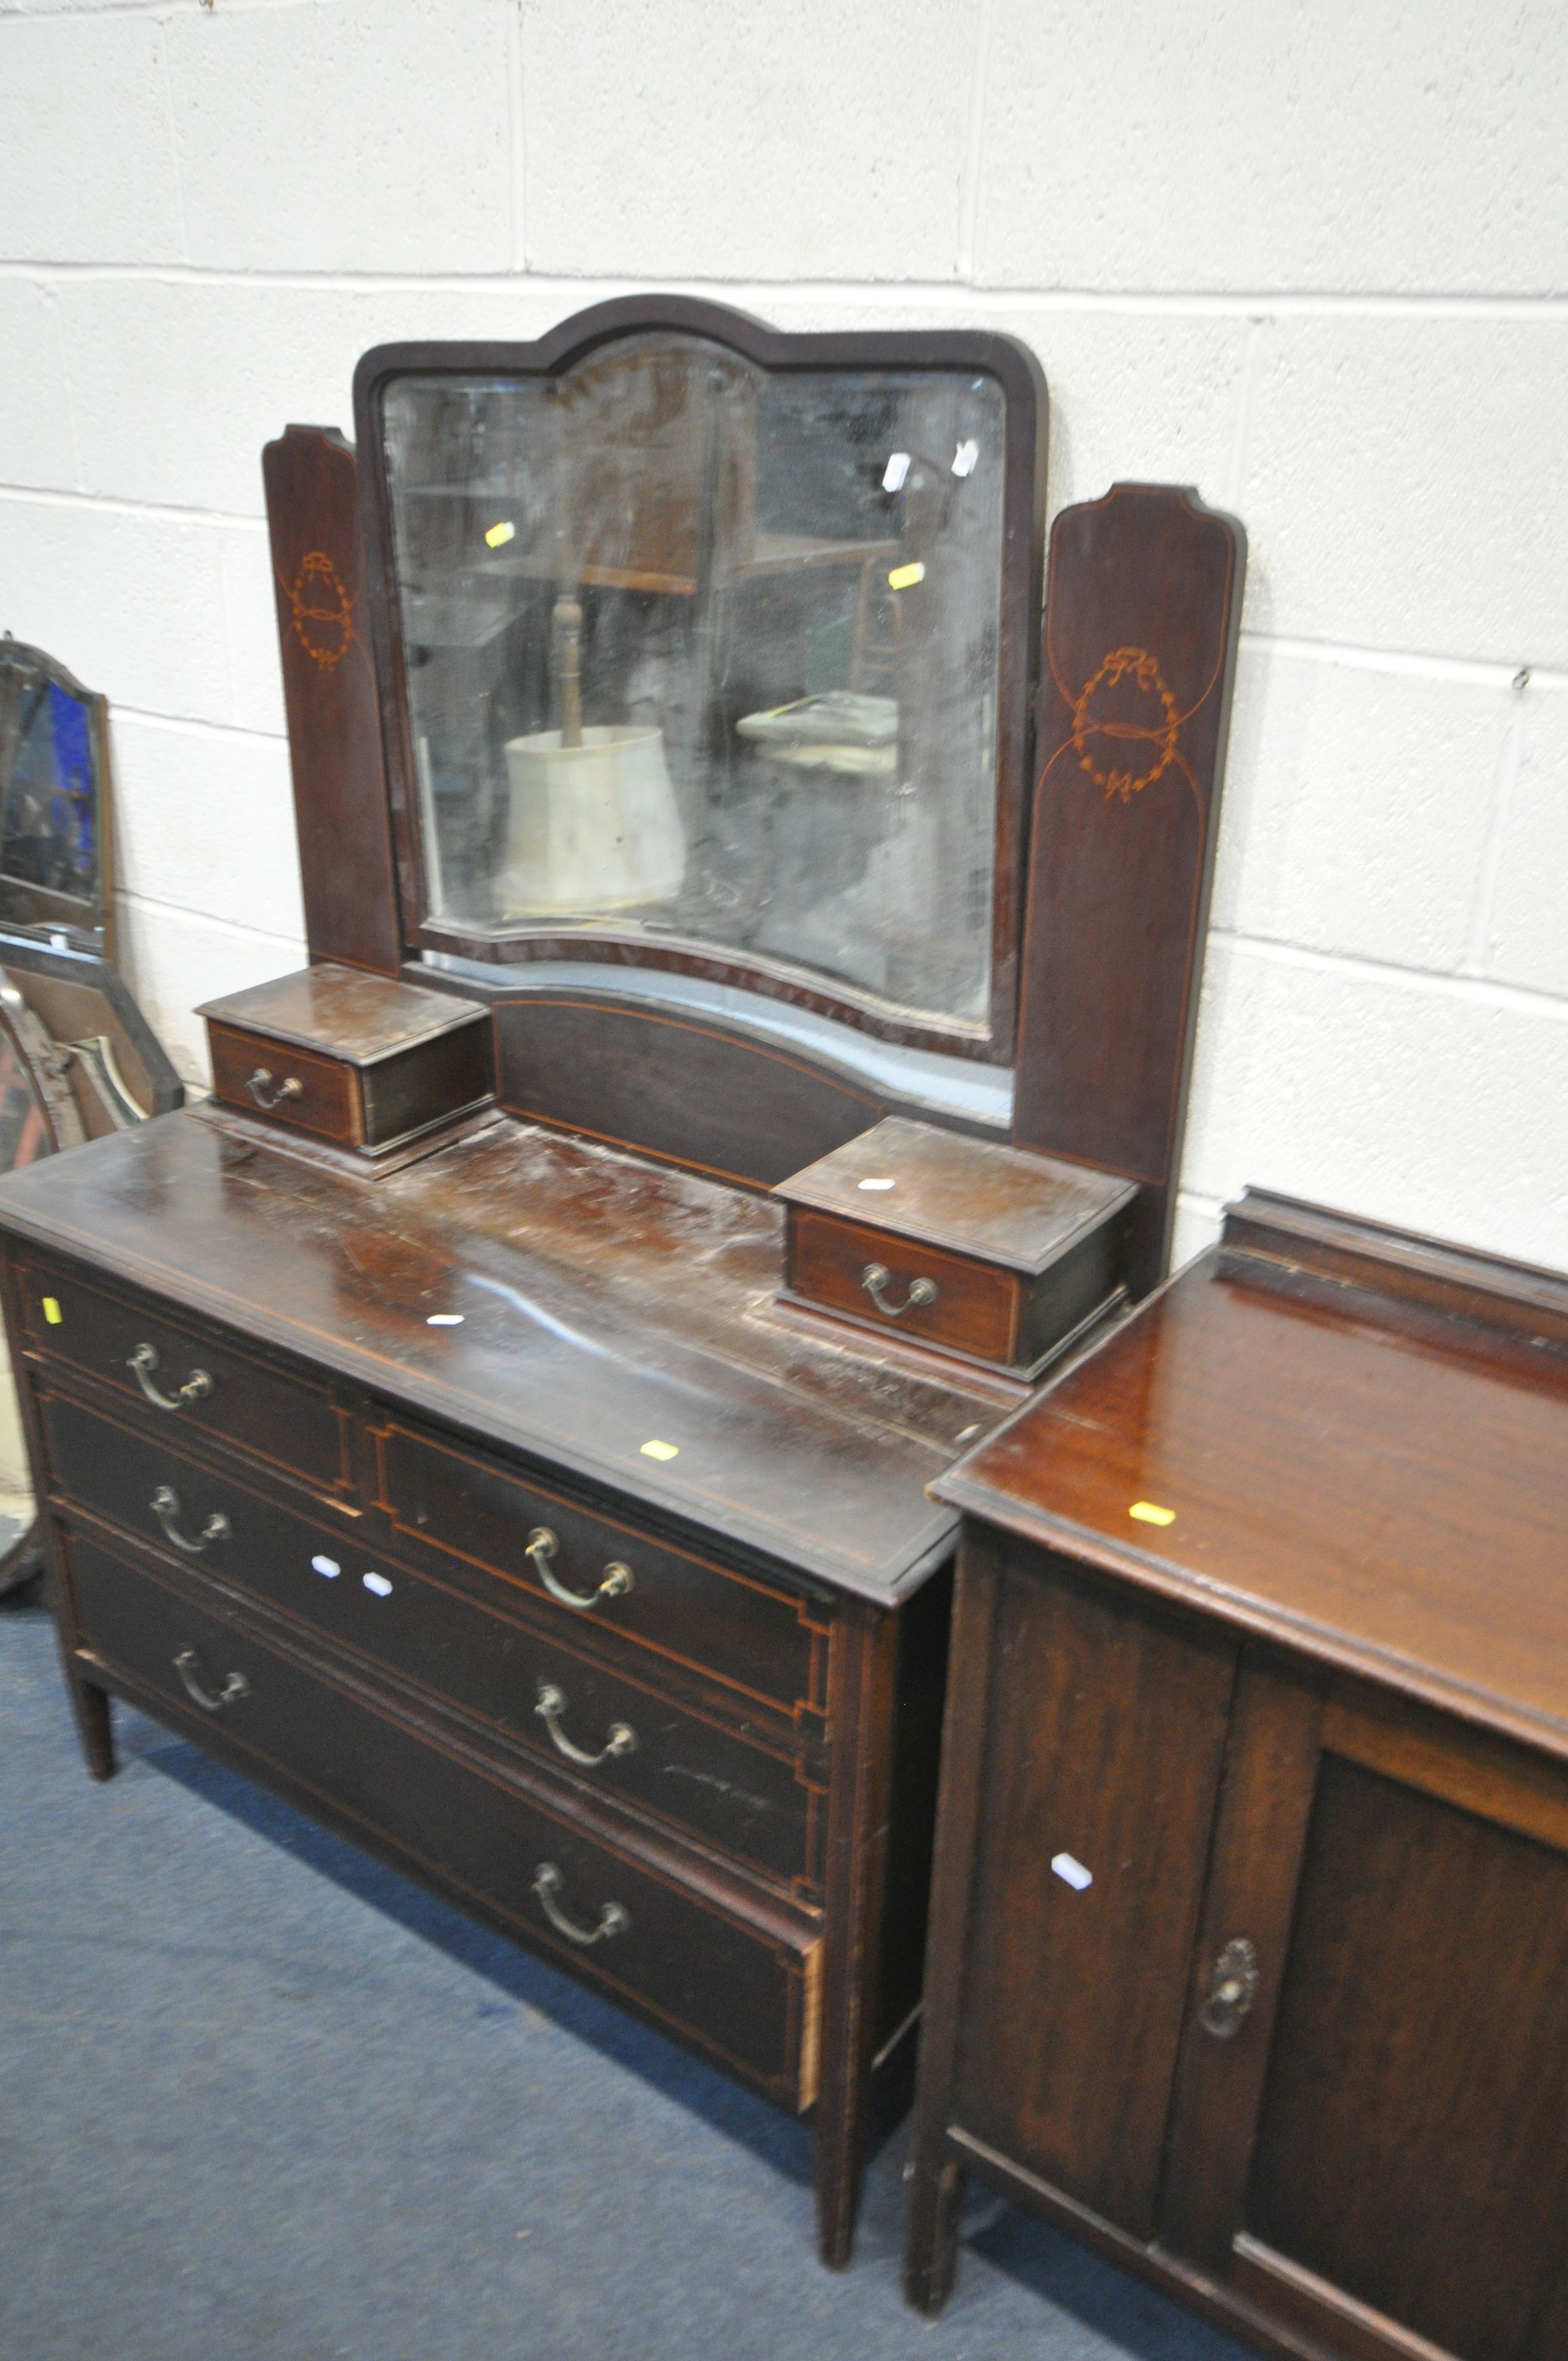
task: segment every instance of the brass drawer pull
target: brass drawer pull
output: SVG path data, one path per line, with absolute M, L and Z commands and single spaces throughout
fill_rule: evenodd
M 539 1687 L 535 1713 L 545 1720 L 554 1745 L 565 1759 L 585 1767 L 597 1767 L 608 1760 L 625 1755 L 635 1750 L 639 1742 L 633 1729 L 620 1720 L 609 1725 L 605 1746 L 597 1753 L 583 1751 L 567 1739 L 559 1724 L 568 1704 L 565 1694 L 553 1683 L 542 1682 Z
M 559 1547 L 557 1536 L 550 1529 L 541 1526 L 531 1532 L 525 1552 L 548 1593 L 564 1605 L 581 1612 L 592 1611 L 601 1601 L 627 1594 L 634 1587 L 631 1568 L 622 1561 L 610 1561 L 604 1569 L 604 1576 L 596 1591 L 585 1596 L 564 1587 L 550 1571 L 550 1562 Z
M 866 1265 L 862 1272 L 861 1283 L 878 1309 L 890 1318 L 897 1319 L 912 1309 L 918 1309 L 936 1303 L 938 1290 L 935 1282 L 924 1276 L 912 1279 L 905 1302 L 896 1305 L 888 1300 L 885 1291 L 890 1277 L 887 1267 L 874 1261 Z
M 269 1070 L 259 1066 L 247 1080 L 247 1087 L 257 1104 L 265 1110 L 272 1110 L 281 1102 L 302 1097 L 304 1085 L 298 1078 L 288 1077 L 272 1089 L 273 1078 Z
M 1209 1994 L 1200 2008 L 1199 2016 L 1202 2028 L 1216 2039 L 1228 2040 L 1237 2034 L 1255 2003 L 1259 1974 L 1255 1948 L 1246 1938 L 1235 1938 L 1224 1944 L 1214 1964 Z
M 170 1543 L 187 1554 L 201 1554 L 211 1543 L 228 1539 L 231 1530 L 229 1521 L 222 1512 L 214 1511 L 208 1518 L 200 1537 L 192 1540 L 181 1532 L 176 1521 L 182 1510 L 178 1495 L 170 1486 L 158 1487 L 149 1505 Z
M 220 1692 L 213 1693 L 203 1686 L 197 1676 L 200 1667 L 199 1656 L 195 1649 L 185 1649 L 172 1661 L 187 1693 L 194 1703 L 203 1710 L 212 1713 L 248 1694 L 249 1685 L 246 1676 L 236 1670 L 229 1673 Z
M 196 1367 L 172 1396 L 164 1393 L 151 1382 L 152 1376 L 159 1367 L 159 1357 L 153 1345 L 145 1342 L 137 1345 L 126 1365 L 135 1375 L 145 1397 L 155 1406 L 165 1411 L 177 1412 L 213 1392 L 215 1381 L 206 1370 Z
M 564 1883 L 563 1873 L 555 1864 L 546 1861 L 537 1865 L 532 1889 L 549 1922 L 569 1940 L 583 1947 L 630 1930 L 630 1914 L 620 1905 L 610 1900 L 601 1906 L 598 1925 L 587 1930 L 578 1925 L 560 1908 L 554 1898 Z

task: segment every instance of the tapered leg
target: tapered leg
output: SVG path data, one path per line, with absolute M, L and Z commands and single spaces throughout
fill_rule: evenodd
M 834 1769 L 828 1815 L 826 1965 L 821 2080 L 817 2110 L 816 2187 L 819 2256 L 826 2267 L 841 2270 L 850 2259 L 864 2169 L 872 2064 L 876 2042 L 882 1925 L 885 1895 L 889 1784 L 891 1780 L 896 1618 L 861 1609 L 845 1613 L 836 1639 L 832 1724 Z
M 917 2141 L 909 2185 L 904 2274 L 905 2295 L 915 2309 L 930 2318 L 940 2312 L 951 2293 L 956 2269 L 958 2224 L 966 2179 L 954 2157 L 943 2155 L 939 2136 Z

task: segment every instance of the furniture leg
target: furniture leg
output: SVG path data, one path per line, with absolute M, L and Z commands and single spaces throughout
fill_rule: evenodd
M 939 2129 L 918 2136 L 908 2191 L 904 2288 L 907 2301 L 926 2317 L 935 2317 L 943 2309 L 952 2290 L 956 2271 L 958 2226 L 966 2178 L 956 2158 L 944 2154 Z
M 819 2256 L 826 2267 L 842 2270 L 850 2260 L 864 2169 L 872 2062 L 875 2048 L 882 1921 L 884 1890 L 896 1634 L 895 1618 L 847 1615 L 842 1625 L 832 1713 L 837 1766 L 829 1811 L 827 1923 L 828 1927 L 822 2072 L 817 2114 L 816 2189 Z

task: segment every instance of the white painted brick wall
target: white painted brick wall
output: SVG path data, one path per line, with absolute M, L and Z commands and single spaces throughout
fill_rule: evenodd
M 579 305 L 635 287 L 685 287 L 794 326 L 986 324 L 1029 340 L 1052 383 L 1051 503 L 1096 496 L 1114 476 L 1188 481 L 1247 522 L 1253 560 L 1179 1235 L 1190 1251 L 1247 1180 L 1562 1266 L 1568 1260 L 1568 17 L 1555 0 L 0 0 L 0 624 L 48 646 L 115 701 L 124 939 L 143 1002 L 189 1073 L 202 1071 L 195 1001 L 277 972 L 301 957 L 301 922 L 258 455 L 290 418 L 349 424 L 349 379 L 358 352 L 391 336 L 532 335 Z

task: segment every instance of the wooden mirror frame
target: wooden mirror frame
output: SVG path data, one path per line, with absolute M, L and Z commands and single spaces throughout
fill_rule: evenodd
M 590 306 L 532 343 L 405 343 L 374 347 L 357 365 L 354 392 L 366 561 L 365 594 L 379 697 L 403 949 L 484 961 L 501 981 L 508 969 L 546 960 L 675 972 L 799 1006 L 895 1044 L 1005 1066 L 1013 1061 L 1016 1035 L 1044 544 L 1047 391 L 1040 365 L 1025 346 L 1003 335 L 966 331 L 798 334 L 777 332 L 731 308 L 678 296 L 633 297 Z M 383 402 L 390 382 L 406 376 L 556 376 L 609 341 L 658 331 L 710 339 L 771 373 L 835 369 L 960 370 L 990 375 L 1001 387 L 1004 406 L 1002 565 L 1000 580 L 994 859 L 989 1007 L 983 1027 L 913 1012 L 804 966 L 686 939 L 652 939 L 630 929 L 523 925 L 500 937 L 432 919 L 422 840 L 386 462 Z

